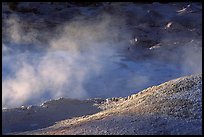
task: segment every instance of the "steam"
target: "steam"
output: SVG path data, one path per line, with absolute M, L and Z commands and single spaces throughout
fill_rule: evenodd
M 198 40 L 195 42 L 191 42 L 187 44 L 186 48 L 183 48 L 183 52 L 182 56 L 183 62 L 182 66 L 182 70 L 184 74 L 191 74 L 202 73 L 202 41 Z M 201 46 L 196 46 L 199 45 Z
M 153 59 L 149 59 L 145 61 L 130 61 L 132 60 L 122 61 L 126 58 L 128 43 L 133 33 L 125 27 L 126 23 L 125 18 L 118 18 L 117 16 L 108 14 L 97 15 L 94 19 L 88 19 L 84 17 L 77 17 L 60 25 L 52 31 L 53 36 L 47 36 L 48 32 L 42 32 L 31 27 L 22 19 L 16 15 L 12 15 L 5 21 L 6 28 L 5 28 L 2 46 L 2 69 L 2 104 L 3 107 L 17 107 L 21 105 L 37 104 L 49 99 L 54 99 L 60 97 L 83 99 L 95 97 L 114 97 L 125 96 L 139 91 L 152 85 L 161 83 L 173 78 L 188 74 L 200 73 L 202 68 L 202 51 L 198 48 L 192 48 L 192 44 L 198 45 L 195 42 L 191 43 L 188 48 L 182 48 L 180 66 L 179 70 L 175 67 L 178 59 L 177 55 L 171 57 L 175 63 L 164 63 Z M 42 36 L 47 41 L 44 43 L 39 40 Z M 162 52 L 157 55 L 162 55 Z
M 16 14 L 12 14 L 6 21 L 6 26 L 3 27 L 7 27 L 5 34 L 7 34 L 8 37 L 10 41 L 11 41 L 17 44 L 27 44 L 37 42 L 37 32 L 32 28 L 24 28 L 25 25 L 26 27 L 26 23 L 21 20 Z
M 58 36 L 48 41 L 49 45 L 47 49 L 43 51 L 36 52 L 29 49 L 25 51 L 17 50 L 15 51 L 16 47 L 18 50 L 18 45 L 24 46 L 33 42 L 28 40 L 35 39 L 32 34 L 33 33 L 25 34 L 19 22 L 23 22 L 15 15 L 8 19 L 8 26 L 7 32 L 13 45 L 10 47 L 3 44 L 3 64 L 4 68 L 3 73 L 4 75 L 2 84 L 3 86 L 3 106 L 18 106 L 24 104 L 35 102 L 41 102 L 47 99 L 62 97 L 78 98 L 79 99 L 88 98 L 89 96 L 84 86 L 85 82 L 95 76 L 102 75 L 108 64 L 107 60 L 111 60 L 111 56 L 113 56 L 117 49 L 122 46 L 123 42 L 117 43 L 114 41 L 118 36 L 115 28 L 110 26 L 111 24 L 110 18 L 108 15 L 99 17 L 97 22 L 91 23 L 92 21 L 87 22 L 83 21 L 79 18 L 72 22 L 66 23 L 55 30 L 55 33 L 59 34 Z M 9 76 L 9 73 L 5 74 L 7 70 L 12 68 L 16 68 L 8 71 L 14 73 Z M 95 86 L 95 82 L 91 80 L 91 86 Z M 8 51 L 15 53 L 12 56 Z M 4 65 L 9 64 L 9 66 L 4 66 Z M 98 90 L 96 86 L 96 91 Z

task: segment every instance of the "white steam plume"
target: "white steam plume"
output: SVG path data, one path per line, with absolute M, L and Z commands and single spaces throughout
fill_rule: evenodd
M 68 22 L 61 24 L 54 30 L 47 32 L 35 29 L 29 26 L 27 22 L 17 16 L 10 16 L 5 22 L 3 42 L 2 69 L 2 93 L 3 107 L 15 107 L 26 104 L 36 104 L 49 99 L 54 99 L 60 97 L 68 97 L 81 99 L 95 97 L 103 97 L 126 96 L 155 84 L 158 84 L 167 80 L 187 74 L 200 73 L 202 68 L 202 53 L 200 48 L 191 50 L 192 47 L 181 49 L 180 56 L 174 55 L 166 57 L 173 60 L 173 64 L 164 63 L 151 59 L 143 61 L 123 61 L 125 55 L 128 47 L 128 42 L 132 34 L 125 26 L 126 24 L 124 16 L 118 16 L 106 14 L 102 14 L 92 19 L 88 19 L 83 17 L 77 17 Z M 42 37 L 47 40 L 44 49 L 37 49 L 39 42 Z M 163 51 L 157 53 L 161 58 L 168 54 Z M 178 61 L 179 59 L 180 71 L 176 68 Z M 51 37 L 46 34 L 53 33 Z M 32 44 L 32 46 L 27 47 L 27 45 Z

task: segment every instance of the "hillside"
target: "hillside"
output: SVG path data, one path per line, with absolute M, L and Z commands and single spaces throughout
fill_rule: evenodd
M 155 134 L 159 135 L 174 134 L 202 134 L 202 102 L 201 98 L 202 92 L 202 75 L 201 74 L 197 75 L 194 75 L 178 78 L 164 83 L 160 85 L 151 87 L 144 90 L 136 94 L 123 98 L 114 98 L 103 100 L 98 99 L 98 103 L 96 100 L 94 106 L 96 106 L 103 111 L 97 113 L 88 115 L 84 115 L 79 117 L 75 117 L 57 122 L 57 123 L 50 127 L 33 131 L 23 132 L 17 134 L 133 134 L 144 135 Z
M 3 134 L 97 134 L 126 134 L 142 135 L 187 134 L 202 134 L 202 98 L 202 2 L 149 2 L 145 3 L 135 2 L 61 2 L 2 2 L 2 128 Z

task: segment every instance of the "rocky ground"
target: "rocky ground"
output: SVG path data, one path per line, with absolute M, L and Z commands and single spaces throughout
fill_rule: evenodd
M 49 3 L 41 2 L 33 3 L 3 2 L 2 7 L 2 73 L 3 107 L 11 107 L 11 109 L 2 109 L 2 126 L 3 134 L 130 134 L 147 135 L 152 134 L 156 135 L 177 134 L 202 134 L 202 76 L 201 72 L 202 66 L 202 4 L 190 2 L 178 3 L 139 3 L 125 2 L 111 3 L 107 2 L 101 3 L 77 3 L 73 2 L 59 3 Z M 25 105 L 21 107 L 12 108 L 24 104 L 36 104 L 46 100 L 51 99 L 39 106 Z M 78 100 L 82 95 L 84 90 L 91 99 Z M 74 81 L 66 83 L 65 79 L 70 79 L 69 72 Z M 52 99 L 67 94 L 70 98 L 65 97 L 54 100 Z M 96 66 L 100 66 L 103 71 L 95 72 Z M 52 68 L 44 77 L 40 77 L 42 73 Z M 57 89 L 64 89 L 57 91 L 63 94 L 55 95 Z M 85 77 L 78 77 L 80 73 Z M 75 45 L 76 49 L 72 50 Z
M 65 120 L 60 121 L 50 127 L 37 130 L 13 134 L 73 134 L 77 135 L 84 134 L 88 135 L 91 134 L 108 134 L 106 135 L 115 134 L 120 134 L 153 135 L 198 135 L 202 134 L 202 75 L 200 74 L 198 75 L 194 75 L 183 77 L 166 82 L 160 85 L 151 87 L 144 90 L 136 94 L 123 98 L 110 98 L 105 100 L 101 99 L 96 99 L 94 105 L 100 110 L 98 113 L 85 115 L 79 117 L 75 117 Z M 56 101 L 60 103 L 60 100 Z M 7 112 L 3 112 L 4 115 Z
M 16 16 L 17 13 L 17 22 L 21 22 L 20 27 L 22 27 L 22 31 L 24 31 L 33 38 L 30 42 L 33 40 L 43 41 L 44 42 L 58 35 L 55 33 L 55 29 L 59 26 L 64 24 L 70 21 L 83 19 L 81 20 L 88 20 L 86 21 L 94 22 L 99 19 L 101 15 L 110 15 L 112 19 L 110 24 L 107 24 L 113 26 L 117 28 L 119 26 L 120 29 L 127 33 L 130 33 L 128 40 L 131 46 L 130 47 L 133 51 L 135 47 L 141 47 L 152 50 L 157 49 L 164 46 L 170 48 L 176 47 L 182 43 L 193 43 L 202 37 L 202 7 L 201 3 L 154 3 L 128 3 L 130 2 L 124 3 L 125 2 L 111 3 L 106 2 L 102 3 L 74 3 L 70 2 L 64 3 L 48 3 L 44 2 L 32 3 L 14 3 L 3 3 L 3 11 L 2 15 L 3 25 L 3 32 L 6 32 L 8 27 L 9 28 L 12 26 L 14 22 L 7 23 L 7 20 Z M 6 42 L 7 40 L 6 33 L 2 33 L 4 37 L 3 41 Z M 122 39 L 127 38 L 123 36 L 128 34 L 123 34 L 116 39 L 119 40 L 119 37 Z M 120 17 L 120 20 L 115 19 Z M 41 36 L 46 35 L 46 38 Z M 53 17 L 55 18 L 53 21 Z M 179 38 L 177 37 L 179 34 Z M 192 37 L 189 39 L 187 38 Z

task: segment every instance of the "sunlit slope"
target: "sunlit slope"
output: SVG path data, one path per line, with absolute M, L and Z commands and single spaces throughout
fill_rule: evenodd
M 143 134 L 202 134 L 202 102 L 201 98 L 202 92 L 202 75 L 201 74 L 197 75 L 194 75 L 183 77 L 166 82 L 160 85 L 151 87 L 142 91 L 137 94 L 134 94 L 125 98 L 116 98 L 108 99 L 97 106 L 105 110 L 95 114 L 69 119 L 59 122 L 53 126 L 43 129 L 35 131 L 27 132 L 22 133 L 25 134 Z

